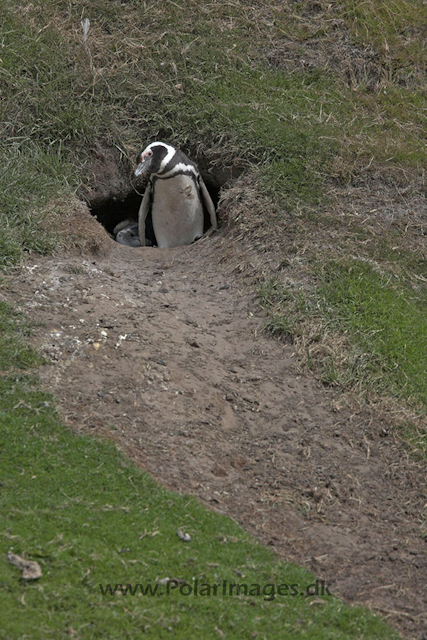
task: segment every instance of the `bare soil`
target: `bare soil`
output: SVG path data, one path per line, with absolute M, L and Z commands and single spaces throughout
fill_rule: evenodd
M 331 591 L 352 603 L 362 603 L 380 612 L 408 638 L 427 639 L 427 570 L 426 539 L 421 536 L 421 512 L 426 503 L 425 470 L 409 456 L 391 421 L 366 406 L 355 412 L 340 394 L 303 375 L 292 346 L 267 337 L 262 329 L 265 318 L 254 293 L 252 279 L 235 268 L 243 250 L 233 230 L 209 235 L 193 245 L 169 250 L 124 247 L 113 242 L 88 212 L 84 223 L 100 238 L 86 257 L 73 255 L 34 259 L 10 280 L 7 295 L 38 323 L 35 339 L 48 360 L 40 369 L 45 387 L 56 395 L 65 422 L 77 431 L 114 440 L 128 456 L 170 489 L 196 495 L 211 508 L 229 515 L 286 559 L 306 565 L 320 577 L 332 583 Z

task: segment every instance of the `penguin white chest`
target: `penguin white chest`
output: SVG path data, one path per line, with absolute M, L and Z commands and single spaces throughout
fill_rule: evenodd
M 153 227 L 158 246 L 162 248 L 167 248 L 189 244 L 203 235 L 203 223 L 204 219 L 203 208 L 197 184 L 193 176 L 183 174 L 164 179 L 157 179 L 153 184 L 152 215 Z

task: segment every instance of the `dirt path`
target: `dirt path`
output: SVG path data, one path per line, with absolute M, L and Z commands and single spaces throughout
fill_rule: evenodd
M 351 602 L 368 603 L 390 619 L 408 638 L 427 639 L 426 542 L 420 535 L 420 513 L 426 502 L 424 475 L 393 436 L 392 426 L 368 413 L 350 415 L 337 394 L 298 374 L 292 347 L 270 339 L 262 334 L 263 315 L 251 290 L 239 278 L 231 280 L 222 259 L 231 249 L 226 239 L 214 235 L 188 247 L 169 250 L 131 249 L 112 243 L 110 255 L 104 259 L 61 258 L 36 260 L 11 282 L 8 295 L 40 324 L 36 336 L 50 362 L 40 370 L 46 386 L 55 393 L 67 423 L 77 430 L 113 438 L 124 451 L 169 488 L 198 495 L 205 503 L 231 516 L 283 556 L 308 566 L 321 578 L 332 581 L 332 591 Z

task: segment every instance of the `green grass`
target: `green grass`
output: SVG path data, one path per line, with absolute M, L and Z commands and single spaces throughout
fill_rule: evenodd
M 226 167 L 235 163 L 260 165 L 256 188 L 273 200 L 274 212 L 259 221 L 271 226 L 267 233 L 304 234 L 304 226 L 277 224 L 282 212 L 320 204 L 328 177 L 346 179 L 364 165 L 420 172 L 426 161 L 425 6 L 420 0 L 314 3 L 305 0 L 268 4 L 174 1 L 146 6 L 137 0 L 124 3 L 101 0 L 37 0 L 31 3 L 0 0 L 2 120 L 0 190 L 0 269 L 8 269 L 29 252 L 49 253 L 57 242 L 40 214 L 50 199 L 67 199 L 92 178 L 93 148 L 119 149 L 130 159 L 148 141 L 160 136 L 190 151 L 202 150 Z M 205 511 L 195 500 L 165 492 L 110 445 L 74 435 L 60 423 L 51 397 L 41 392 L 29 372 L 40 356 L 24 344 L 29 326 L 3 303 L 0 307 L 0 424 L 2 465 L 0 553 L 4 560 L 7 549 L 40 562 L 44 576 L 36 583 L 23 583 L 15 566 L 0 562 L 0 584 L 4 592 L 0 614 L 0 638 L 98 638 L 180 637 L 197 638 L 238 637 L 283 638 L 393 638 L 392 632 L 364 610 L 344 606 L 339 600 L 326 598 L 321 606 L 310 606 L 310 598 L 183 597 L 175 589 L 170 597 L 101 596 L 99 583 L 147 583 L 170 576 L 193 584 L 194 577 L 207 582 L 236 579 L 235 569 L 253 583 L 312 582 L 314 577 L 299 568 L 282 563 L 230 521 Z M 278 279 L 269 280 L 261 292 L 264 306 L 271 311 L 270 330 L 289 339 L 301 334 L 307 316 L 316 317 L 316 331 L 309 340 L 321 343 L 321 326 L 346 336 L 352 345 L 345 376 L 333 358 L 324 362 L 328 381 L 354 380 L 425 407 L 425 294 L 388 279 L 363 264 L 333 264 L 324 270 L 325 281 L 319 290 L 284 288 Z M 289 37 L 304 47 L 323 37 L 327 52 L 337 25 L 352 42 L 375 48 L 378 80 L 372 84 L 368 76 L 350 87 L 342 74 L 318 67 L 282 70 L 269 66 L 267 54 Z M 414 273 L 426 265 L 422 255 L 404 257 Z M 389 261 L 391 239 L 385 238 L 374 251 Z M 86 48 L 82 43 L 81 17 L 92 21 Z M 178 525 L 192 535 L 190 544 L 176 538 Z
M 426 62 L 427 6 L 420 0 L 394 0 L 390 3 L 385 0 L 366 0 L 362 3 L 355 0 L 343 0 L 344 15 L 355 37 L 366 45 L 373 46 L 381 56 L 386 67 L 392 76 L 397 74 L 399 80 L 410 81 L 414 75 L 425 72 Z
M 41 363 L 40 355 L 32 348 L 25 343 L 25 339 L 30 335 L 31 329 L 27 319 L 22 315 L 13 310 L 9 305 L 4 302 L 0 301 L 0 371 L 2 375 L 6 375 L 9 371 L 18 371 L 33 367 Z
M 355 119 L 349 132 L 350 138 L 350 148 L 353 154 L 360 154 L 367 158 L 372 158 L 383 163 L 393 164 L 399 167 L 416 168 L 421 168 L 425 162 L 426 154 L 427 113 L 426 109 L 427 95 L 427 86 L 412 89 L 389 83 L 374 93 L 357 90 L 354 105 Z
M 64 159 L 55 151 L 46 151 L 33 144 L 26 144 L 20 148 L 13 144 L 9 146 L 0 143 L 0 152 L 3 164 L 0 176 L 0 221 L 3 231 L 0 237 L 0 271 L 17 263 L 22 257 L 23 253 L 50 253 L 56 245 L 56 238 L 43 224 L 42 208 L 53 197 L 67 199 L 73 192 L 68 180 L 69 169 Z
M 92 148 L 122 149 L 131 161 L 145 142 L 161 136 L 193 153 L 201 148 L 221 159 L 225 166 L 236 161 L 263 164 L 264 184 L 280 205 L 314 204 L 322 199 L 325 179 L 338 168 L 331 166 L 334 158 L 342 158 L 338 173 L 346 179 L 356 167 L 372 161 L 420 170 L 425 162 L 425 83 L 418 73 L 412 87 L 401 86 L 393 74 L 373 90 L 362 83 L 350 89 L 340 75 L 319 67 L 294 69 L 289 72 L 269 67 L 267 53 L 280 46 L 284 35 L 304 45 L 323 37 L 326 45 L 334 36 L 332 25 L 335 18 L 358 43 L 370 42 L 381 51 L 385 40 L 390 43 L 388 54 L 396 68 L 407 70 L 411 63 L 420 69 L 423 50 L 418 34 L 422 32 L 425 9 L 420 3 L 397 0 L 390 9 L 385 2 L 321 4 L 322 13 L 313 13 L 310 2 L 272 4 L 261 8 L 245 1 L 232 4 L 168 2 L 146 10 L 137 2 L 82 1 L 78 7 L 64 1 L 22 3 L 0 0 L 2 57 L 2 153 L 7 169 L 1 173 L 1 223 L 9 231 L 2 241 L 0 266 L 7 267 L 19 261 L 23 251 L 49 252 L 56 241 L 38 227 L 37 212 L 47 199 L 59 195 L 64 198 L 92 179 Z M 80 20 L 88 16 L 92 25 L 84 47 Z M 381 54 L 377 65 L 386 67 L 388 60 Z
M 334 263 L 326 265 L 323 271 L 324 283 L 320 290 L 325 312 L 338 329 L 348 332 L 359 350 L 358 358 L 363 360 L 369 379 L 379 391 L 386 392 L 400 398 L 405 398 L 416 404 L 427 406 L 427 381 L 426 377 L 427 351 L 427 294 L 426 290 L 416 293 L 408 287 L 404 287 L 392 275 L 379 273 L 368 264 L 356 261 L 345 265 Z
M 377 58 L 377 87 L 369 87 L 369 77 L 354 90 L 355 119 L 349 147 L 353 153 L 403 167 L 421 168 L 425 163 L 427 119 L 426 104 L 427 94 L 426 73 L 427 50 L 426 46 L 427 26 L 427 6 L 420 0 L 367 0 L 363 2 L 344 0 L 341 4 L 342 16 L 353 40 L 361 46 L 373 49 Z
M 258 289 L 258 293 L 261 305 L 269 314 L 269 318 L 264 328 L 274 336 L 287 339 L 293 339 L 297 331 L 298 323 L 300 319 L 296 312 L 298 304 L 297 297 L 293 291 L 287 290 L 276 276 L 265 280 Z
M 0 308 L 2 372 L 0 379 L 0 448 L 2 460 L 0 476 L 0 583 L 2 606 L 0 612 L 0 637 L 5 640 L 60 638 L 93 639 L 186 637 L 190 639 L 226 637 L 293 638 L 348 640 L 352 638 L 389 639 L 398 637 L 381 621 L 363 609 L 350 607 L 327 593 L 315 595 L 315 577 L 306 570 L 277 560 L 274 553 L 254 540 L 231 520 L 206 510 L 196 499 L 167 492 L 120 453 L 111 443 L 76 435 L 61 424 L 51 396 L 40 391 L 37 380 L 26 371 L 40 359 L 24 342 L 29 329 L 21 317 L 17 333 L 17 315 L 4 303 Z M 23 581 L 17 568 L 6 561 L 8 551 L 38 562 L 44 575 L 36 581 Z M 118 585 L 158 589 L 157 595 L 127 594 Z M 298 595 L 277 595 L 279 584 L 296 585 L 288 591 Z M 167 596 L 167 585 L 157 582 L 168 578 L 179 581 Z M 249 594 L 236 595 L 235 584 L 248 585 Z M 176 533 L 179 528 L 192 537 L 184 543 Z M 220 585 L 214 596 L 214 584 Z
M 317 289 L 310 295 L 300 290 L 286 288 L 277 276 L 265 280 L 259 291 L 261 304 L 270 314 L 265 328 L 272 334 L 290 339 L 303 338 L 303 343 L 308 344 L 307 361 L 310 367 L 321 366 L 321 377 L 324 381 L 342 386 L 394 397 L 408 402 L 416 409 L 425 409 L 427 405 L 427 380 L 425 375 L 427 359 L 427 293 L 425 288 L 415 289 L 391 272 L 379 272 L 366 262 L 354 260 L 345 262 L 331 261 L 321 265 L 317 262 L 314 268 L 319 282 Z M 334 356 L 334 348 L 329 348 L 327 357 L 322 351 L 315 364 L 310 353 L 310 347 L 321 341 L 326 334 L 332 343 L 334 334 L 347 338 L 346 355 L 339 347 Z

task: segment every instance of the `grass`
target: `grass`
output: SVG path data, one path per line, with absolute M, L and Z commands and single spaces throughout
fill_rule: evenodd
M 18 371 L 33 367 L 41 363 L 41 359 L 38 353 L 32 348 L 26 345 L 25 339 L 30 334 L 31 329 L 27 319 L 22 315 L 13 310 L 8 304 L 0 301 L 0 371 L 3 376 L 8 374 L 9 369 Z
M 300 319 L 295 312 L 298 305 L 295 293 L 285 288 L 278 277 L 272 277 L 265 280 L 259 288 L 258 293 L 262 307 L 269 311 L 269 318 L 265 327 L 268 332 L 277 337 L 288 339 L 293 339 Z
M 391 272 L 380 272 L 367 262 L 355 260 L 343 262 L 331 261 L 315 266 L 319 283 L 315 292 L 310 297 L 297 289 L 287 289 L 278 276 L 265 280 L 259 291 L 261 303 L 269 312 L 270 319 L 265 327 L 273 334 L 307 344 L 307 362 L 312 368 L 315 364 L 322 368 L 321 378 L 331 384 L 338 384 L 346 388 L 358 388 L 366 394 L 374 392 L 406 401 L 417 410 L 424 410 L 427 406 L 426 355 L 427 351 L 427 297 L 425 288 L 414 289 Z M 313 363 L 313 353 L 317 353 L 317 345 L 326 336 L 333 342 L 333 335 L 342 335 L 346 341 L 346 348 L 328 349 L 328 357 L 324 353 Z
M 342 2 L 335 6 L 320 1 L 315 12 L 309 2 L 271 4 L 263 9 L 244 1 L 233 4 L 191 2 L 191 9 L 181 1 L 145 8 L 136 2 L 81 1 L 78 8 L 64 1 L 21 3 L 1 0 L 2 17 L 2 152 L 7 168 L 1 175 L 2 197 L 1 224 L 8 229 L 7 240 L 2 239 L 2 268 L 18 262 L 26 251 L 50 252 L 56 240 L 38 228 L 37 215 L 41 202 L 58 194 L 65 198 L 89 182 L 93 187 L 92 148 L 121 149 L 130 162 L 144 143 L 160 136 L 196 154 L 203 148 L 208 155 L 220 156 L 225 167 L 237 158 L 244 163 L 263 163 L 265 181 L 278 202 L 294 205 L 317 203 L 323 197 L 325 181 L 331 173 L 346 180 L 358 167 L 371 163 L 398 166 L 420 171 L 425 163 L 425 108 L 426 86 L 421 73 L 416 73 L 412 87 L 399 84 L 398 70 L 421 69 L 424 49 L 418 37 L 424 26 L 425 7 L 419 2 L 396 1 L 390 9 L 385 2 Z M 335 43 L 334 19 L 359 46 L 377 46 L 379 82 L 374 88 L 362 81 L 352 85 L 320 55 L 317 66 L 304 67 L 304 46 L 317 46 L 320 33 L 327 49 Z M 270 52 L 279 51 L 284 38 L 293 39 L 301 45 L 300 53 L 283 53 L 275 67 L 268 63 Z M 91 23 L 86 43 L 82 39 L 81 17 L 88 17 Z M 341 56 L 351 67 L 354 54 L 342 47 Z M 294 65 L 288 72 L 279 66 L 290 57 Z M 397 74 L 380 75 L 392 62 Z M 212 39 L 212 24 L 218 25 Z
M 284 286 L 279 278 L 268 279 L 261 291 L 263 304 L 271 313 L 269 330 L 305 346 L 309 364 L 315 369 L 325 334 L 337 351 L 320 359 L 325 381 L 382 392 L 425 408 L 426 390 L 422 367 L 425 350 L 425 294 L 419 285 L 425 272 L 425 258 L 419 247 L 394 250 L 402 235 L 400 228 L 369 237 L 364 229 L 345 231 L 335 212 L 323 217 L 326 184 L 364 179 L 370 168 L 387 180 L 421 176 L 426 162 L 425 4 L 421 0 L 307 1 L 258 4 L 247 2 L 141 2 L 37 0 L 31 3 L 0 0 L 2 118 L 0 190 L 0 269 L 7 270 L 31 253 L 51 253 L 58 242 L 40 213 L 51 200 L 67 201 L 85 185 L 94 186 L 93 149 L 121 150 L 126 172 L 137 151 L 148 141 L 161 136 L 195 155 L 204 153 L 224 170 L 235 163 L 247 168 L 255 164 L 258 224 L 264 226 L 262 238 L 276 236 L 285 247 L 294 242 L 291 259 L 309 273 L 309 286 Z M 0 537 L 3 558 L 8 549 L 40 561 L 45 576 L 36 584 L 20 582 L 16 568 L 2 562 L 0 571 L 5 597 L 0 627 L 5 638 L 88 637 L 165 637 L 172 633 L 180 637 L 243 637 L 392 638 L 391 630 L 361 609 L 350 609 L 335 599 L 325 599 L 319 608 L 310 606 L 309 599 L 184 598 L 175 590 L 168 599 L 100 595 L 99 583 L 135 583 L 176 576 L 190 584 L 195 577 L 208 581 L 236 579 L 235 569 L 256 582 L 312 582 L 313 576 L 280 562 L 229 521 L 204 511 L 194 500 L 166 493 L 107 444 L 73 435 L 60 424 L 52 398 L 42 393 L 29 373 L 40 357 L 23 342 L 28 328 L 22 318 L 0 305 L 1 390 L 0 413 L 3 457 L 2 516 L 6 524 Z M 326 256 L 332 241 L 324 235 L 330 232 L 343 255 L 353 255 L 354 241 L 373 240 L 365 258 L 375 258 L 380 268 Z M 176 537 L 177 523 L 192 534 L 189 545 Z M 80 23 L 85 16 L 91 23 L 86 45 Z M 408 281 L 383 274 L 410 271 Z M 263 216 L 264 196 L 272 203 L 271 215 Z M 319 235 L 319 248 L 308 244 L 309 235 Z M 426 439 L 422 434 L 416 440 L 422 450 Z
M 382 58 L 383 65 L 392 77 L 396 75 L 398 80 L 404 80 L 407 84 L 416 76 L 425 72 L 426 62 L 426 49 L 425 38 L 427 31 L 427 8 L 421 0 L 395 0 L 391 3 L 384 0 L 368 0 L 362 3 L 352 0 L 347 0 L 343 3 L 345 17 L 353 33 L 357 39 L 369 46 L 373 46 Z
M 333 263 L 326 265 L 323 271 L 324 283 L 319 292 L 324 306 L 325 313 L 338 329 L 348 332 L 359 349 L 369 375 L 369 380 L 379 390 L 427 407 L 427 381 L 425 377 L 427 345 L 427 295 L 425 290 L 417 295 L 408 287 L 404 287 L 389 274 L 379 273 L 367 264 L 358 261 L 344 265 Z
M 0 219 L 3 230 L 0 239 L 0 270 L 15 265 L 26 253 L 39 253 L 44 254 L 52 252 L 56 244 L 56 237 L 46 229 L 40 212 L 43 206 L 54 196 L 66 199 L 72 192 L 67 179 L 68 169 L 64 160 L 54 151 L 45 151 L 30 143 L 18 151 L 16 146 L 3 144 L 0 148 L 3 164 L 0 180 Z
M 42 392 L 30 370 L 40 358 L 25 342 L 29 327 L 4 303 L 0 308 L 0 327 L 3 338 L 0 384 L 0 443 L 2 459 L 1 478 L 0 587 L 2 591 L 1 637 L 5 639 L 86 638 L 164 638 L 168 637 L 205 638 L 231 637 L 343 639 L 366 637 L 377 639 L 398 637 L 383 622 L 362 608 L 350 607 L 317 586 L 315 576 L 300 567 L 278 561 L 273 552 L 259 544 L 231 520 L 206 510 L 196 499 L 167 492 L 120 453 L 113 444 L 77 435 L 62 425 L 51 396 Z M 38 562 L 44 575 L 36 581 L 21 580 L 19 570 L 6 561 L 8 551 Z M 190 542 L 183 542 L 177 535 L 178 528 L 191 536 Z M 289 585 L 288 595 L 278 595 L 278 585 Z M 168 594 L 167 577 L 174 581 Z M 236 584 L 241 584 L 241 595 L 236 594 Z M 213 595 L 214 584 L 219 584 L 217 595 Z

